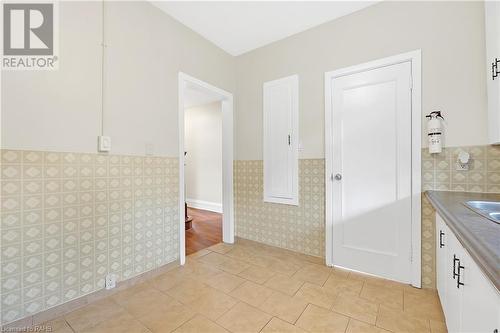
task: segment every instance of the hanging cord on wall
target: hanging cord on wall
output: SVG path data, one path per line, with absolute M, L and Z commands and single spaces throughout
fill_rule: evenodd
M 105 71 L 105 50 L 106 46 L 105 41 L 105 0 L 102 0 L 102 34 L 101 39 L 102 37 L 101 44 L 101 121 L 100 136 L 104 135 L 104 101 L 105 81 L 105 77 L 104 79 Z
M 106 47 L 105 38 L 105 0 L 102 0 L 102 34 L 101 39 L 102 37 L 101 46 L 101 136 L 104 136 L 104 107 L 105 85 L 105 51 Z M 112 279 L 112 281 L 116 281 L 116 275 L 111 273 L 108 269 L 105 279 L 104 286 L 108 290 L 108 279 Z M 111 258 L 111 250 L 108 245 L 107 254 L 107 259 Z

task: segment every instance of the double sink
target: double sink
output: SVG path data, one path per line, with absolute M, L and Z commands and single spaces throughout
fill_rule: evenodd
M 474 200 L 472 201 L 468 201 L 464 202 L 465 206 L 471 209 L 475 212 L 500 225 L 500 202 L 490 201 L 482 201 Z

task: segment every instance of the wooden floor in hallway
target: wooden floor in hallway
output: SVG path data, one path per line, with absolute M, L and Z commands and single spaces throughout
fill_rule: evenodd
M 222 214 L 199 209 L 188 208 L 188 215 L 193 217 L 192 228 L 186 231 L 186 256 L 216 244 L 222 242 Z

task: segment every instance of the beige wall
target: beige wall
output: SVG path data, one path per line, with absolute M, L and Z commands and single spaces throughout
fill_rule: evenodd
M 210 104 L 194 107 L 186 110 L 185 115 L 185 149 L 187 152 L 185 173 L 186 195 L 189 204 L 192 200 L 201 201 L 219 206 L 222 210 L 222 111 L 220 102 L 215 102 Z
M 95 154 L 101 123 L 100 101 L 101 63 L 101 3 L 89 2 L 60 2 L 60 62 L 58 71 L 30 71 L 2 72 L 1 149 L 1 201 L 2 220 L 0 231 L 2 241 L 0 302 L 1 306 L 0 324 L 26 317 L 102 288 L 105 274 L 112 271 L 121 281 L 177 259 L 179 255 L 178 152 L 178 72 L 182 71 L 229 91 L 234 91 L 234 58 L 227 54 L 147 2 L 106 2 L 105 22 L 106 44 L 104 133 L 112 138 L 111 154 Z M 154 144 L 153 156 L 144 156 L 146 144 Z
M 300 82 L 300 105 L 299 132 L 303 150 L 300 154 L 301 158 L 324 158 L 324 72 L 333 70 L 417 49 L 422 49 L 422 117 L 434 109 L 441 109 L 446 119 L 445 145 L 450 146 L 462 146 L 486 144 L 487 140 L 484 33 L 484 10 L 482 2 L 391 2 L 387 1 L 333 21 L 238 57 L 236 65 L 237 89 L 235 125 L 235 159 L 262 159 L 262 84 L 266 81 L 298 73 Z M 426 136 L 422 136 L 423 146 L 426 146 Z
M 106 52 L 104 133 L 112 138 L 112 154 L 144 154 L 146 144 L 154 144 L 154 155 L 178 156 L 177 74 L 180 70 L 228 91 L 234 91 L 234 58 L 176 21 L 146 1 L 124 2 L 111 2 L 106 2 L 105 17 Z M 58 71 L 32 71 L 2 72 L 2 148 L 82 152 L 96 152 L 97 140 L 101 128 L 100 96 L 102 11 L 100 2 L 60 2 L 60 62 Z

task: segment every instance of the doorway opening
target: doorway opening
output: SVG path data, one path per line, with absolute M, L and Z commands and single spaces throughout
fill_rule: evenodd
M 185 193 L 186 208 L 185 217 L 186 256 L 222 241 L 222 114 L 220 96 L 199 90 L 194 87 L 187 87 L 184 100 L 185 112 Z
M 220 242 L 234 243 L 233 179 L 233 98 L 232 94 L 186 74 L 179 72 L 179 216 L 180 222 L 179 229 L 180 263 L 184 265 L 186 254 L 190 254 Z

